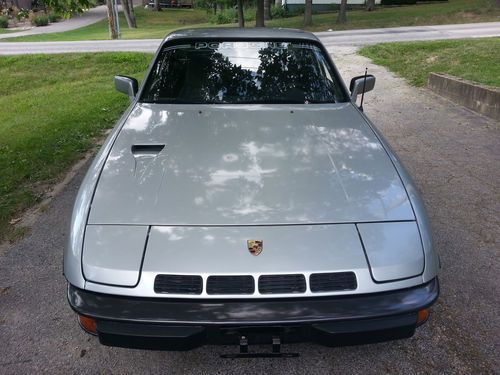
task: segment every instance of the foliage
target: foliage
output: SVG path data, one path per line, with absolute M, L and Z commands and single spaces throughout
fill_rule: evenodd
M 361 54 L 372 59 L 377 64 L 385 66 L 409 80 L 409 82 L 417 86 L 422 86 L 426 84 L 429 73 L 433 72 L 449 74 L 488 85 L 500 87 L 500 65 L 497 60 L 500 55 L 500 44 L 497 37 L 486 39 L 475 39 L 401 43 L 387 43 L 365 47 L 360 50 Z
M 41 14 L 40 15 L 36 15 L 31 19 L 31 23 L 36 26 L 47 26 L 49 23 L 49 19 L 47 15 Z
M 43 0 L 44 5 L 54 12 L 68 18 L 74 13 L 82 13 L 86 9 L 90 8 L 95 4 L 95 0 Z
M 228 24 L 237 22 L 237 14 L 236 10 L 231 8 L 232 9 L 227 9 L 223 11 L 221 11 L 214 15 L 210 18 L 210 22 L 216 24 Z
M 21 8 L 21 9 L 18 10 L 16 16 L 17 20 L 20 21 L 29 17 L 29 10 Z
M 135 53 L 81 54 L 0 56 L 0 108 L 5 109 L 0 111 L 0 240 L 4 239 L 13 228 L 8 222 L 18 217 L 22 211 L 40 200 L 40 193 L 60 179 L 70 166 L 96 144 L 95 137 L 100 137 L 105 129 L 110 128 L 129 103 L 127 97 L 116 92 L 112 83 L 114 74 L 123 74 L 140 78 L 150 62 L 151 55 Z
M 9 23 L 8 18 L 5 16 L 0 16 L 0 28 L 7 28 Z
M 58 14 L 53 12 L 50 12 L 48 15 L 49 22 L 52 23 L 58 22 L 62 17 Z
M 285 6 L 275 5 L 271 7 L 271 18 L 275 19 L 280 18 L 284 18 L 292 16 Z

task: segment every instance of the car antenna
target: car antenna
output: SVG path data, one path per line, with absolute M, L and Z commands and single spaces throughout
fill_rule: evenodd
M 366 66 L 365 71 L 365 72 L 363 84 L 363 89 L 361 98 L 360 107 L 359 107 L 362 112 L 363 110 L 363 103 L 365 91 L 366 82 L 367 76 L 367 72 L 368 68 Z

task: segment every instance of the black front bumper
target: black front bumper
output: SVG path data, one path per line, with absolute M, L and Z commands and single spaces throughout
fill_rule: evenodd
M 272 336 L 278 335 L 284 342 L 315 341 L 329 346 L 359 344 L 411 337 L 417 326 L 417 312 L 433 304 L 439 295 L 439 286 L 437 278 L 428 283 L 417 287 L 388 292 L 359 295 L 324 297 L 248 300 L 198 300 L 163 298 L 140 298 L 101 294 L 78 289 L 69 284 L 68 299 L 71 306 L 78 314 L 96 319 L 99 339 L 102 344 L 114 346 L 149 349 L 186 350 L 205 344 L 238 344 L 240 336 L 245 335 L 251 344 L 269 342 Z

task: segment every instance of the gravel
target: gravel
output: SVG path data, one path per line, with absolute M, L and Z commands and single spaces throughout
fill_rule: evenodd
M 500 373 L 498 352 L 500 327 L 498 313 L 500 307 L 498 241 L 500 237 L 500 124 L 446 101 L 426 90 L 410 87 L 401 79 L 356 54 L 353 47 L 334 48 L 335 59 L 346 80 L 352 76 L 362 74 L 366 65 L 377 78 L 376 90 L 365 97 L 365 111 L 385 135 L 414 177 L 426 203 L 435 234 L 435 242 L 443 264 L 440 274 L 442 293 L 432 312 L 429 322 L 420 328 L 412 339 L 357 347 L 327 348 L 312 344 L 286 345 L 283 350 L 301 352 L 300 358 L 280 359 L 221 359 L 218 354 L 235 352 L 236 348 L 208 346 L 188 352 L 167 352 L 132 350 L 100 346 L 96 339 L 82 332 L 66 300 L 66 285 L 62 273 L 62 256 L 72 203 L 88 163 L 53 200 L 35 222 L 30 235 L 17 243 L 10 245 L 0 253 L 0 374 L 51 373 L 66 373 L 267 373 L 299 374 L 306 373 L 403 373 L 407 374 L 452 373 Z

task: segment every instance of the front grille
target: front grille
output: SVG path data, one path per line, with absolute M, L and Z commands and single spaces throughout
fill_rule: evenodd
M 154 285 L 154 289 L 155 293 L 183 294 L 198 295 L 202 293 L 203 281 L 201 276 L 193 275 L 157 275 L 155 279 Z
M 306 290 L 306 281 L 304 275 L 300 274 L 291 274 L 289 275 L 268 275 L 260 276 L 258 282 L 258 286 L 260 294 L 277 294 L 300 293 L 304 293 Z
M 209 276 L 207 280 L 207 284 L 206 288 L 207 294 L 213 295 L 220 294 L 253 294 L 255 290 L 255 284 L 253 276 Z
M 321 273 L 311 274 L 309 281 L 310 281 L 310 286 L 311 292 L 326 292 L 348 290 L 353 290 L 357 288 L 357 283 L 356 276 L 354 272 L 338 272 L 334 273 Z

